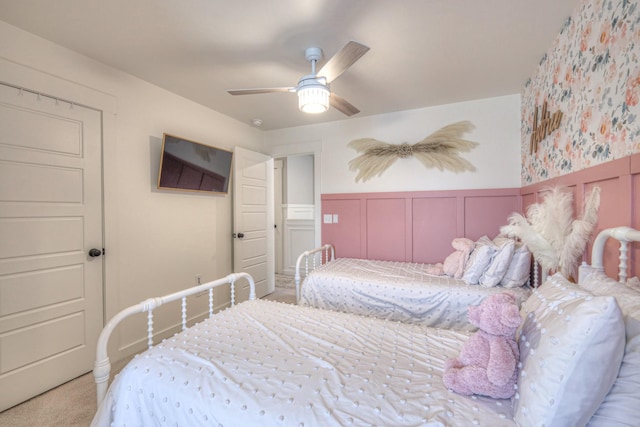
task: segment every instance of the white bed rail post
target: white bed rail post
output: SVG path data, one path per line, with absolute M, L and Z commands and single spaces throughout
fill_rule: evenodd
M 301 279 L 300 268 L 303 258 L 305 262 L 305 278 L 309 272 L 309 256 L 313 256 L 312 261 L 313 265 L 312 270 L 316 268 L 316 260 L 315 256 L 320 252 L 320 265 L 323 265 L 323 253 L 325 263 L 335 259 L 335 247 L 331 244 L 326 244 L 318 248 L 304 252 L 297 258 L 294 278 L 296 287 L 296 303 L 298 303 L 300 298 L 300 293 Z
M 622 226 L 602 230 L 597 236 L 593 243 L 591 264 L 592 268 L 602 272 L 604 271 L 603 259 L 604 253 L 604 247 L 607 240 L 611 237 L 619 241 L 620 243 L 619 269 L 618 278 L 619 282 L 626 282 L 627 276 L 627 255 L 629 242 L 640 241 L 640 231 L 634 229 L 630 227 Z
M 213 316 L 213 288 L 227 284 L 231 285 L 231 305 L 235 305 L 234 292 L 234 285 L 237 280 L 243 278 L 248 280 L 250 287 L 249 300 L 256 300 L 255 282 L 249 273 L 233 273 L 225 277 L 161 297 L 151 298 L 130 307 L 124 309 L 118 313 L 105 325 L 98 338 L 96 353 L 96 359 L 93 372 L 96 385 L 97 404 L 100 405 L 106 395 L 111 368 L 111 364 L 108 355 L 107 348 L 109 339 L 116 326 L 126 318 L 134 314 L 148 312 L 147 325 L 147 340 L 149 349 L 153 346 L 153 310 L 166 303 L 181 299 L 181 324 L 183 331 L 186 327 L 186 297 L 204 292 L 209 290 L 209 316 Z

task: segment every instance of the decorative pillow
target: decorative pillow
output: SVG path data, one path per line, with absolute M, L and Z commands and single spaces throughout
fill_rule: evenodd
M 487 236 L 483 236 L 475 242 L 475 246 L 465 266 L 464 273 L 462 279 L 468 284 L 477 284 L 481 276 L 491 261 L 496 250 L 496 249 L 491 240 Z
M 624 351 L 624 324 L 621 313 L 615 298 L 595 296 L 572 283 L 557 273 L 536 289 L 523 305 L 521 312 L 525 318 L 519 337 L 521 371 L 517 392 L 514 398 L 514 418 L 519 426 L 572 426 L 585 425 L 601 404 L 617 377 Z
M 626 333 L 626 343 L 624 355 L 618 376 L 612 388 L 588 424 L 589 427 L 604 427 L 614 425 L 636 425 L 640 419 L 640 374 L 640 291 L 634 289 L 616 281 L 595 270 L 586 274 L 585 266 L 580 266 L 580 286 L 590 291 L 596 295 L 611 296 L 615 297 L 621 309 L 625 321 Z
M 492 242 L 496 249 L 495 253 L 490 263 L 479 279 L 479 284 L 485 287 L 493 287 L 499 284 L 499 283 L 504 276 L 510 264 L 514 254 L 515 242 L 513 239 L 502 237 L 496 237 Z
M 521 242 L 516 242 L 513 256 L 506 272 L 499 284 L 506 288 L 513 288 L 520 287 L 527 283 L 530 277 L 531 267 L 531 254 L 527 247 Z

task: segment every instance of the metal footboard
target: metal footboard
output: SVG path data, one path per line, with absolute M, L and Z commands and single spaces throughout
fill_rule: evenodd
M 205 292 L 209 292 L 209 317 L 214 316 L 213 289 L 217 287 L 229 284 L 231 288 L 231 306 L 235 305 L 234 290 L 235 281 L 244 278 L 248 280 L 250 287 L 249 301 L 256 298 L 254 279 L 247 273 L 233 273 L 223 278 L 160 297 L 150 298 L 142 302 L 124 309 L 118 313 L 106 324 L 101 333 L 98 340 L 96 354 L 96 359 L 93 372 L 96 384 L 97 398 L 97 404 L 100 405 L 106 395 L 111 368 L 111 364 L 107 352 L 108 341 L 115 327 L 126 318 L 135 314 L 147 312 L 147 340 L 148 348 L 153 347 L 153 310 L 164 304 L 181 299 L 182 330 L 187 329 L 187 297 Z

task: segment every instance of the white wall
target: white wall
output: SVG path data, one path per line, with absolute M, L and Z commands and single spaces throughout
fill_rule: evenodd
M 231 150 L 237 145 L 256 151 L 262 151 L 262 134 L 258 130 L 129 75 L 111 68 L 11 26 L 0 21 L 0 57 L 58 77 L 61 84 L 43 88 L 45 93 L 58 93 L 70 82 L 82 92 L 83 87 L 114 99 L 115 110 L 105 115 L 104 166 L 105 186 L 105 258 L 106 316 L 111 317 L 120 309 L 149 297 L 169 292 L 192 285 L 196 274 L 201 274 L 203 281 L 216 279 L 232 272 L 232 213 L 231 196 L 161 191 L 156 189 L 159 160 L 163 132 Z M 122 341 L 127 342 L 135 336 L 124 331 Z M 37 86 L 42 82 L 32 81 L 26 84 Z M 71 100 L 75 94 L 67 94 Z
M 520 187 L 520 94 L 505 96 L 361 118 L 356 116 L 340 121 L 265 132 L 265 141 L 270 150 L 305 143 L 321 143 L 321 190 L 323 194 L 363 192 L 445 190 L 460 189 L 509 188 Z M 428 135 L 444 126 L 463 120 L 471 121 L 476 129 L 462 137 L 481 144 L 471 151 L 462 155 L 476 167 L 476 171 L 457 173 L 426 168 L 415 158 L 400 159 L 379 177 L 375 177 L 365 182 L 355 183 L 356 172 L 349 171 L 348 162 L 359 154 L 347 146 L 351 140 L 368 137 L 390 143 L 399 144 L 405 142 L 415 144 Z
M 314 199 L 313 185 L 314 181 L 314 160 L 312 155 L 302 155 L 298 156 L 291 156 L 287 157 L 286 170 L 287 189 L 286 204 L 305 204 L 314 205 Z

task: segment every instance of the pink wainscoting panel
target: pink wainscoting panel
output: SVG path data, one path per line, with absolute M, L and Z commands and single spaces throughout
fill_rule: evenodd
M 520 189 L 490 189 L 486 190 L 465 190 L 445 191 L 384 193 L 322 194 L 322 214 L 339 214 L 339 224 L 322 223 L 322 242 L 335 244 L 337 256 L 424 262 L 440 262 L 452 252 L 451 241 L 456 237 L 469 237 L 468 224 L 472 229 L 472 239 L 486 234 L 494 237 L 499 231 L 499 227 L 505 223 L 508 215 L 520 206 Z M 484 217 L 476 220 L 466 216 L 480 214 Z M 480 202 L 484 198 L 490 199 L 487 203 Z
M 631 155 L 629 160 L 630 164 L 630 173 L 633 175 L 640 174 L 640 154 L 633 154 L 635 155 Z
M 630 187 L 629 191 L 631 200 L 631 204 L 630 208 L 632 213 L 632 219 L 631 226 L 637 229 L 640 229 L 640 154 L 630 156 Z M 638 246 L 640 249 L 640 243 Z M 640 271 L 638 271 L 639 275 Z
M 428 263 L 442 262 L 454 250 L 450 243 L 457 237 L 461 237 L 458 231 L 458 202 L 456 197 L 423 197 L 413 199 L 412 209 L 413 239 L 413 262 Z
M 640 228 L 640 154 L 635 154 L 630 157 L 630 179 L 629 188 L 631 203 L 631 226 L 637 229 Z M 630 276 L 640 276 L 640 244 L 635 244 L 631 246 L 629 251 L 630 263 L 634 268 Z
M 531 192 L 533 193 L 522 194 L 522 213 L 526 214 L 529 205 L 536 203 L 538 201 L 536 193 Z
M 631 194 L 632 204 L 631 208 L 632 214 L 631 221 L 632 227 L 637 229 L 640 228 L 640 170 L 632 171 L 630 186 L 631 186 Z M 629 253 L 630 263 L 634 267 L 631 276 L 640 276 L 640 244 L 636 243 L 630 247 Z
M 485 235 L 492 239 L 499 234 L 499 230 L 501 226 L 507 224 L 507 220 L 510 215 L 515 212 L 521 212 L 521 201 L 519 197 L 511 195 L 506 196 L 470 196 L 465 198 L 464 210 L 465 226 L 465 233 L 466 237 L 475 240 Z
M 361 258 L 361 229 L 360 225 L 362 221 L 361 217 L 362 211 L 360 198 L 353 199 L 333 200 L 322 200 L 322 215 L 321 219 L 322 223 L 322 244 L 330 243 L 334 245 L 337 257 Z M 332 223 L 329 224 L 324 222 L 325 215 L 331 215 L 332 219 Z M 333 215 L 338 215 L 338 223 L 333 223 Z
M 407 259 L 406 246 L 406 223 L 404 219 L 406 218 L 405 200 L 401 198 L 378 199 L 370 199 L 366 201 L 366 212 L 367 258 L 371 259 L 397 261 L 403 261 Z

